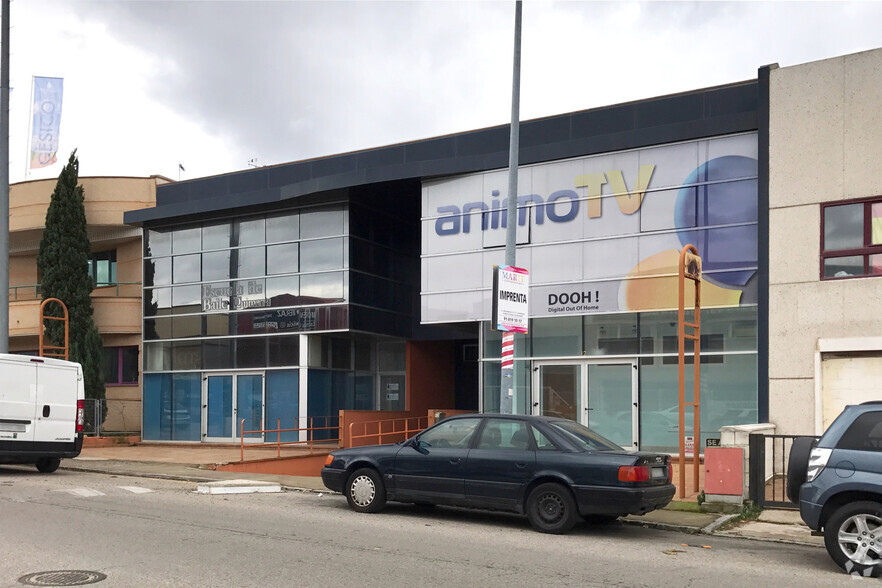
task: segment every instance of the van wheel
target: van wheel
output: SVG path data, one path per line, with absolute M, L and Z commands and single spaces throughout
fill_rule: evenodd
M 54 472 L 59 468 L 61 460 L 58 458 L 43 458 L 36 463 L 36 466 L 39 472 L 44 473 L 50 473 Z
M 531 492 L 527 500 L 526 510 L 529 521 L 534 529 L 540 532 L 554 534 L 563 534 L 569 532 L 579 519 L 575 501 L 567 488 L 560 484 L 554 483 L 546 483 L 538 486 Z
M 879 575 L 882 562 L 882 546 L 879 541 L 882 537 L 882 504 L 870 501 L 861 501 L 847 504 L 836 510 L 824 526 L 825 547 L 833 560 L 850 575 L 875 576 Z

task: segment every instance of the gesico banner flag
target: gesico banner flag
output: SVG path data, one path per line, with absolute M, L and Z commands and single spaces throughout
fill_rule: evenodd
M 32 131 L 30 161 L 29 169 L 36 169 L 46 167 L 53 164 L 57 161 L 56 154 L 59 143 L 59 133 L 62 108 L 63 78 L 33 77 Z

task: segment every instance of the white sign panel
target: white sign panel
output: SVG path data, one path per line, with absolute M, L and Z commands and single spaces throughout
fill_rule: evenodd
M 528 333 L 529 311 L 529 272 L 525 269 L 512 266 L 494 266 L 494 281 L 493 322 L 495 330 L 522 333 Z

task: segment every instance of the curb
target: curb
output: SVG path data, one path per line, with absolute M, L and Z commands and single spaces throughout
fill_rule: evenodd
M 701 534 L 703 529 L 693 526 L 681 525 L 651 521 L 630 519 L 626 518 L 620 518 L 619 521 L 625 524 L 657 529 L 662 530 L 680 532 L 690 534 Z

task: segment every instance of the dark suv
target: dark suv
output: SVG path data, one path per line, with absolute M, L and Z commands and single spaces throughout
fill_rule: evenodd
M 813 438 L 799 438 L 793 444 L 788 465 L 789 499 L 799 504 L 802 519 L 814 532 L 823 531 L 826 549 L 833 560 L 847 572 L 863 575 L 877 575 L 882 569 L 882 466 L 882 402 L 871 402 L 847 406 L 818 441 Z

